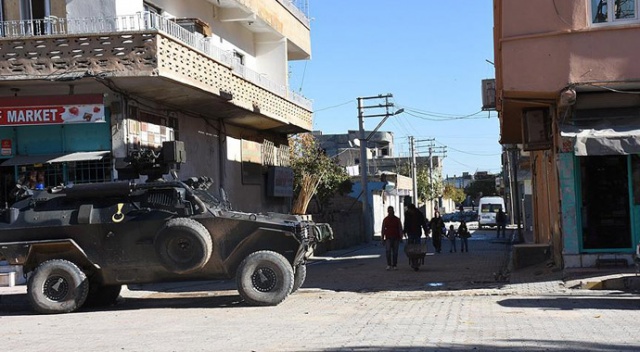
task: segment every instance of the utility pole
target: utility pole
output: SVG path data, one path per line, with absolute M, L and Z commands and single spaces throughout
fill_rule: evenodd
M 364 237 L 365 242 L 369 242 L 373 237 L 374 234 L 371 213 L 369 206 L 368 173 L 367 160 L 367 145 L 369 140 L 389 117 L 404 112 L 404 108 L 393 112 L 391 110 L 395 105 L 389 101 L 394 96 L 391 94 L 381 94 L 376 96 L 362 97 L 357 97 L 358 105 L 359 137 L 360 147 L 360 168 L 362 192 L 362 209 Z M 383 119 L 369 135 L 365 137 L 364 118 L 370 117 L 383 117 Z M 375 99 L 380 100 L 384 99 L 384 103 L 380 103 L 376 105 L 364 106 L 364 101 Z M 384 113 L 365 115 L 365 109 L 383 109 Z
M 424 147 L 428 148 L 429 172 L 429 187 L 430 193 L 433 193 L 434 185 L 434 180 L 433 176 L 434 166 L 433 159 L 434 153 L 442 154 L 443 157 L 446 156 L 446 146 L 442 146 L 436 147 L 435 144 L 435 138 L 427 139 L 418 140 L 419 143 L 423 142 L 427 142 L 427 145 L 419 146 L 417 147 Z M 429 200 L 432 200 L 432 194 L 429 194 Z M 440 202 L 438 201 L 437 207 L 440 207 Z
M 518 243 L 524 243 L 524 237 L 522 228 L 521 223 L 522 222 L 521 215 L 521 204 L 519 192 L 518 177 L 518 162 L 517 158 L 518 156 L 519 150 L 516 145 L 516 147 L 509 149 L 512 154 L 513 181 L 514 188 L 513 190 L 514 196 L 514 206 L 516 214 L 516 222 L 518 238 Z
M 413 204 L 418 205 L 417 179 L 417 169 L 415 151 L 414 137 L 410 135 L 409 139 L 411 152 L 411 168 L 412 186 L 412 190 Z

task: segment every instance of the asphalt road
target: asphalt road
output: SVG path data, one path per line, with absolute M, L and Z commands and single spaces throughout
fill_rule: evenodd
M 412 271 L 402 253 L 398 271 L 386 271 L 383 248 L 376 241 L 350 250 L 329 253 L 313 259 L 308 268 L 308 278 L 302 289 L 276 307 L 251 307 L 241 301 L 233 282 L 191 282 L 129 287 L 118 304 L 108 308 L 61 315 L 37 315 L 31 312 L 22 288 L 0 289 L 0 334 L 2 351 L 468 351 L 640 351 L 640 338 L 637 333 L 640 320 L 640 300 L 636 294 L 616 291 L 589 291 L 569 288 L 555 276 L 543 277 L 538 275 L 530 281 L 519 279 L 517 284 L 509 283 L 502 274 L 509 252 L 507 243 L 494 239 L 495 232 L 474 232 L 468 253 L 449 253 L 447 242 L 441 255 L 430 254 L 419 272 Z

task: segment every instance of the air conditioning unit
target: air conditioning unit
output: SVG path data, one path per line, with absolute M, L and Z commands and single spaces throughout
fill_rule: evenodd
M 495 79 L 483 79 L 482 82 L 482 111 L 491 111 L 496 109 L 496 84 Z

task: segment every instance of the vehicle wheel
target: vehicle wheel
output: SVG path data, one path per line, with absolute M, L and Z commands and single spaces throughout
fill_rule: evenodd
M 84 304 L 85 307 L 102 307 L 109 306 L 115 304 L 120 294 L 122 286 L 120 285 L 102 285 L 96 282 L 90 282 L 89 287 L 88 295 L 86 300 Z
M 84 272 L 76 265 L 70 261 L 58 259 L 42 262 L 32 274 L 27 284 L 27 296 L 30 303 L 36 312 L 48 314 L 63 313 L 73 312 L 82 306 L 87 297 L 89 287 L 88 280 Z
M 294 282 L 294 273 L 291 265 L 286 258 L 279 254 L 271 251 L 259 251 L 253 253 L 246 257 L 240 265 L 236 274 L 236 279 L 239 293 L 246 302 L 253 305 L 266 306 L 274 306 L 282 302 L 291 293 Z
M 292 290 L 291 294 L 297 291 L 303 284 L 306 278 L 307 274 L 307 269 L 306 264 L 301 264 L 296 268 L 294 276 L 294 281 Z
M 191 272 L 202 268 L 209 260 L 213 251 L 213 245 L 211 237 L 207 229 L 200 223 L 192 219 L 186 218 L 175 218 L 168 221 L 156 236 L 154 241 L 156 252 L 162 265 L 169 271 L 180 274 Z

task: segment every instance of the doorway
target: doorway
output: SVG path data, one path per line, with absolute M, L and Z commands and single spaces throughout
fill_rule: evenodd
M 582 246 L 584 250 L 592 250 L 629 249 L 632 245 L 631 217 L 630 213 L 629 176 L 628 157 L 624 155 L 613 155 L 611 156 L 591 156 L 579 158 L 580 167 L 581 199 Z

